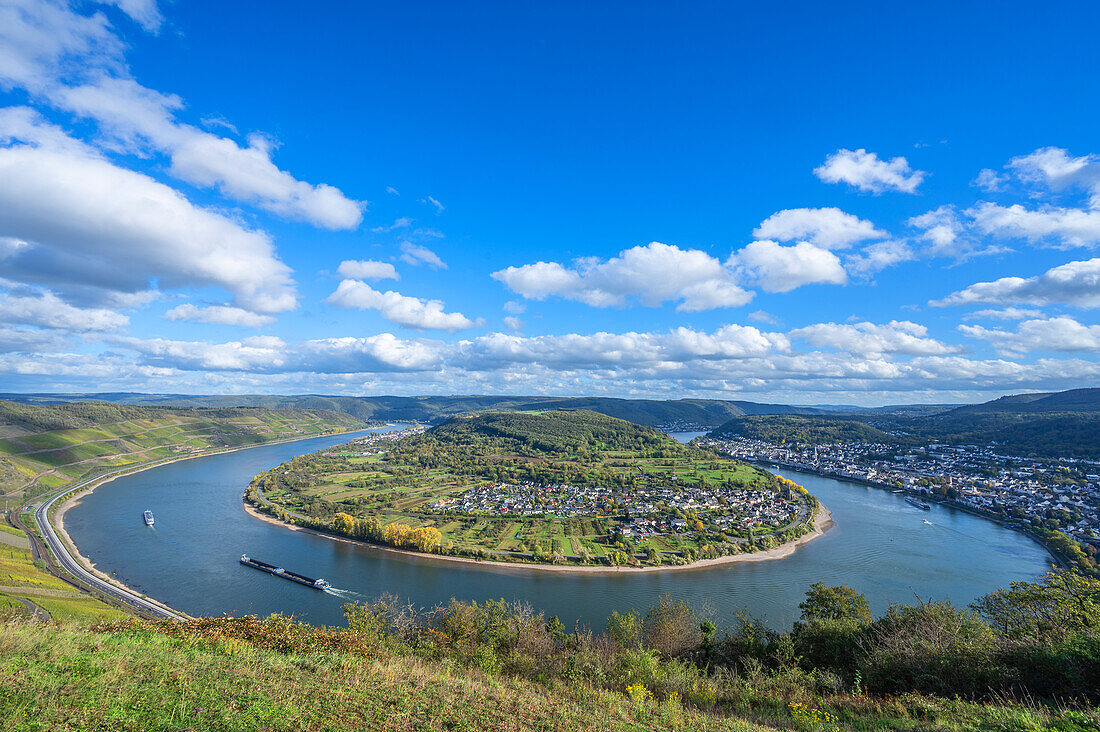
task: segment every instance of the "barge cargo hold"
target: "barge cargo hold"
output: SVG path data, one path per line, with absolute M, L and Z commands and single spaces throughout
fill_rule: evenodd
M 323 579 L 315 579 L 286 570 L 284 568 L 251 558 L 247 555 L 242 555 L 240 559 L 240 563 L 260 570 L 298 583 L 315 589 L 324 590 L 332 585 Z
M 926 503 L 912 497 L 906 497 L 905 500 L 908 503 L 922 510 L 930 510 L 930 506 Z

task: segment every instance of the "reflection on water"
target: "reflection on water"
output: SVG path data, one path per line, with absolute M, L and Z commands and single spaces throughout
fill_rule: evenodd
M 784 559 L 732 564 L 707 569 L 616 575 L 569 574 L 457 563 L 401 555 L 292 531 L 254 519 L 242 510 L 241 496 L 252 475 L 293 457 L 347 441 L 346 435 L 322 437 L 180 462 L 118 479 L 103 486 L 66 514 L 66 526 L 83 553 L 99 567 L 137 589 L 193 615 L 285 612 L 322 625 L 341 623 L 341 605 L 390 593 L 423 607 L 456 598 L 468 600 L 498 598 L 525 600 L 570 624 L 576 620 L 599 627 L 612 609 L 644 609 L 666 594 L 709 608 L 721 624 L 742 608 L 781 628 L 797 618 L 797 605 L 811 583 L 847 584 L 866 594 L 877 613 L 893 602 L 912 602 L 916 596 L 965 602 L 1017 579 L 1033 579 L 1049 567 L 1045 551 L 1028 538 L 977 517 L 933 504 L 931 513 L 916 510 L 891 492 L 787 470 L 777 471 L 805 486 L 831 510 L 837 526 Z M 333 592 L 318 591 L 239 565 L 242 553 L 333 583 Z M 147 508 L 157 516 L 155 531 L 148 531 L 140 518 Z

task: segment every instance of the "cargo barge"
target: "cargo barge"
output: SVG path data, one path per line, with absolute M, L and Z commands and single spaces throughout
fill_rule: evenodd
M 315 579 L 289 571 L 277 566 L 251 558 L 247 555 L 242 555 L 240 559 L 240 563 L 260 570 L 298 583 L 315 589 L 324 590 L 332 585 L 323 579 Z
M 926 503 L 912 497 L 906 497 L 905 500 L 908 503 L 922 510 L 930 510 L 930 506 Z

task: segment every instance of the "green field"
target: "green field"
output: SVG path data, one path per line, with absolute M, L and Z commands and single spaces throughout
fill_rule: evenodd
M 693 559 L 770 547 L 796 537 L 806 522 L 734 528 L 721 522 L 724 515 L 740 515 L 736 497 L 752 490 L 773 495 L 784 489 L 781 479 L 757 468 L 681 444 L 654 430 L 589 412 L 564 410 L 537 414 L 493 414 L 452 420 L 419 436 L 371 445 L 352 443 L 295 459 L 257 476 L 249 490 L 256 505 L 269 501 L 282 517 L 332 528 L 338 513 L 378 527 L 394 523 L 416 528 L 430 527 L 441 532 L 440 550 L 495 559 L 583 563 L 627 555 L 629 563 L 682 563 Z M 445 499 L 457 499 L 473 489 L 492 490 L 499 484 L 601 488 L 614 492 L 614 499 L 582 510 L 547 510 L 548 515 L 518 515 L 507 510 L 442 510 L 429 505 Z M 724 491 L 735 499 L 718 508 L 683 508 L 667 501 L 656 504 L 642 516 L 629 514 L 636 495 L 661 490 L 672 496 L 691 496 L 698 490 Z M 691 530 L 621 534 L 631 520 L 649 516 L 667 522 L 687 522 Z M 791 500 L 803 502 L 802 518 L 809 518 L 809 497 L 796 492 Z

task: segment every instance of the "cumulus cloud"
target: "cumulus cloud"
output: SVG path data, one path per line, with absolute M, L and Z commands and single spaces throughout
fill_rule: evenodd
M 102 14 L 82 15 L 66 0 L 11 0 L 0 9 L 0 86 L 25 89 L 36 101 L 42 101 L 62 111 L 96 121 L 105 143 L 141 154 L 156 152 L 169 156 L 169 173 L 192 184 L 216 188 L 223 194 L 285 217 L 302 220 L 330 229 L 352 229 L 360 223 L 364 204 L 349 198 L 333 186 L 303 182 L 277 166 L 272 159 L 273 145 L 263 135 L 250 135 L 247 146 L 179 121 L 175 115 L 184 107 L 181 98 L 144 87 L 131 77 L 124 55 L 126 47 Z M 144 0 L 117 0 L 117 5 L 148 29 L 159 27 L 161 19 L 154 3 Z
M 824 208 L 798 208 L 779 211 L 763 221 L 753 232 L 754 238 L 784 241 L 807 241 L 821 249 L 844 249 L 860 241 L 886 238 L 887 234 L 875 228 L 872 223 L 834 207 Z
M 822 323 L 792 330 L 789 337 L 803 340 L 817 347 L 830 348 L 856 354 L 870 355 L 889 354 L 902 354 L 927 356 L 957 353 L 962 349 L 928 337 L 926 327 L 910 321 L 895 321 L 884 324 L 864 322 L 846 324 Z
M 1056 192 L 1072 187 L 1078 187 L 1088 192 L 1091 196 L 1090 205 L 1094 208 L 1100 208 L 1100 155 L 1091 155 L 1072 157 L 1065 148 L 1047 147 L 1037 150 L 1027 155 L 1016 157 L 1009 162 L 1008 166 L 1023 182 L 1036 183 Z
M 1062 304 L 1085 308 L 1100 308 L 1100 257 L 1088 260 L 1075 261 L 1055 267 L 1040 275 L 1026 278 L 1016 277 L 1007 277 L 989 282 L 976 283 L 941 300 L 930 302 L 935 306 L 963 305 L 975 303 L 1016 304 L 1043 306 Z
M 453 331 L 475 327 L 480 324 L 459 313 L 448 313 L 444 311 L 444 302 L 437 300 L 427 300 L 403 295 L 395 291 L 379 292 L 360 280 L 346 279 L 341 282 L 335 292 L 327 298 L 326 302 L 344 308 L 370 309 L 376 310 L 385 318 L 391 322 L 411 328 Z
M 814 170 L 814 174 L 825 183 L 846 183 L 860 190 L 877 194 L 891 190 L 914 194 L 926 175 L 923 171 L 911 169 L 905 157 L 896 157 L 888 161 L 880 159 L 875 153 L 869 153 L 863 148 L 855 150 L 841 149 L 827 157 L 823 165 Z
M 751 243 L 731 257 L 731 261 L 761 288 L 767 292 L 787 292 L 801 286 L 811 284 L 847 284 L 847 275 L 839 258 L 832 252 L 817 247 L 807 242 L 800 242 L 793 246 L 783 246 L 774 241 L 762 240 Z
M 32 325 L 43 328 L 79 331 L 110 331 L 125 327 L 129 324 L 129 317 L 111 310 L 96 308 L 87 309 L 75 307 L 64 302 L 53 293 L 48 291 L 31 296 L 0 295 L 0 323 Z
M 949 257 L 961 262 L 972 257 L 1003 253 L 1011 250 L 1004 246 L 980 243 L 969 231 L 973 223 L 971 219 L 976 209 L 971 209 L 962 214 L 954 205 L 944 205 L 920 215 L 908 218 L 907 225 L 922 230 L 918 238 L 927 243 L 924 254 L 934 257 Z
M 1092 247 L 1100 243 L 1100 210 L 1086 210 L 1074 208 L 1046 207 L 1038 209 L 1029 209 L 1019 204 L 1004 206 L 989 202 L 982 202 L 967 211 L 977 229 L 987 235 L 1002 239 L 1023 239 L 1033 243 L 1047 243 L 1057 248 Z
M 164 316 L 171 321 L 192 321 L 213 324 L 219 324 L 257 328 L 275 322 L 275 317 L 251 312 L 237 307 L 220 305 L 201 307 L 189 303 L 178 306 L 167 311 Z
M 55 146 L 50 128 L 44 125 L 45 132 L 30 144 L 16 144 L 0 149 L 0 235 L 26 243 L 4 258 L 6 278 L 48 284 L 60 290 L 67 283 L 132 294 L 146 290 L 154 277 L 166 289 L 188 285 L 221 286 L 233 294 L 237 305 L 259 313 L 277 313 L 296 307 L 295 288 L 288 267 L 277 259 L 271 240 L 265 233 L 247 228 L 228 217 L 194 205 L 175 190 L 147 176 L 117 166 L 72 142 Z
M 1014 331 L 987 328 L 980 326 L 960 325 L 959 330 L 966 336 L 987 341 L 1000 353 L 1014 355 L 1035 351 L 1078 352 L 1100 352 L 1100 325 L 1084 325 L 1066 315 L 1052 318 L 1027 320 L 1019 323 Z
M 399 259 L 411 265 L 416 266 L 425 264 L 434 269 L 448 269 L 447 265 L 435 252 L 424 246 L 405 241 L 401 245 L 402 254 Z
M 542 300 L 552 296 L 582 302 L 596 307 L 625 306 L 635 297 L 647 306 L 656 307 L 664 302 L 678 301 L 677 311 L 694 311 L 740 306 L 750 301 L 753 295 L 737 285 L 733 270 L 702 250 L 688 250 L 654 241 L 647 245 L 630 248 L 607 260 L 592 257 L 578 259 L 571 268 L 555 262 L 539 262 L 493 272 L 492 277 L 527 299 Z
M 373 260 L 347 260 L 340 263 L 337 271 L 342 276 L 349 279 L 368 280 L 390 279 L 398 280 L 399 276 L 393 265 L 389 263 Z
M 513 316 L 507 316 L 503 319 L 506 327 L 510 330 L 515 331 L 520 331 L 524 328 L 524 323 L 520 318 Z

